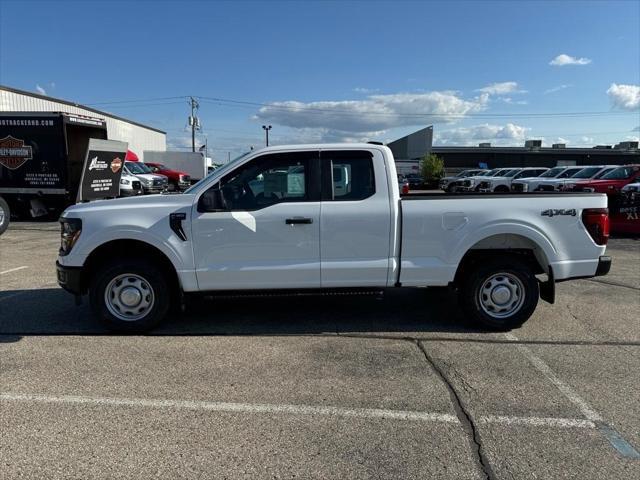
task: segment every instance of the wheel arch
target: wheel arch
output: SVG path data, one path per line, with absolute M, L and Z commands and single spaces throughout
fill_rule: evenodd
M 105 242 L 93 249 L 86 259 L 82 271 L 81 285 L 84 294 L 88 289 L 90 284 L 95 274 L 103 265 L 111 263 L 114 259 L 121 258 L 143 258 L 149 260 L 160 267 L 167 275 L 167 279 L 172 290 L 177 292 L 181 287 L 181 283 L 175 267 L 171 260 L 165 253 L 155 246 L 141 240 L 133 239 L 116 239 Z
M 464 274 L 472 268 L 479 262 L 488 257 L 494 258 L 509 255 L 518 258 L 531 268 L 535 274 L 548 273 L 550 261 L 550 255 L 549 248 L 542 247 L 540 243 L 530 237 L 517 233 L 497 233 L 485 237 L 477 241 L 468 248 L 458 263 L 458 267 L 455 274 L 454 283 L 459 283 Z

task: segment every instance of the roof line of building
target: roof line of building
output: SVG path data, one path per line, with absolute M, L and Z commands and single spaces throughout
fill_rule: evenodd
M 166 135 L 165 131 L 137 122 L 112 114 L 73 102 L 36 93 L 22 90 L 11 87 L 0 85 L 0 90 L 4 90 L 10 92 L 33 97 L 36 98 L 64 104 L 66 105 L 84 109 L 91 112 L 115 119 L 157 132 Z

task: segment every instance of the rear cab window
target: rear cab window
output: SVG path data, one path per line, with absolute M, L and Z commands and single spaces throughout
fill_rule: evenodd
M 322 201 L 356 201 L 363 200 L 372 196 L 376 193 L 376 180 L 372 153 L 368 151 L 348 151 L 321 151 L 322 178 Z

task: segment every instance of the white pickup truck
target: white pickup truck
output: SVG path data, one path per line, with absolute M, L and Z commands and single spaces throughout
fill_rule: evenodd
M 387 146 L 367 144 L 325 144 L 317 145 L 269 147 L 252 153 L 220 168 L 182 194 L 166 194 L 99 201 L 72 206 L 61 215 L 62 239 L 57 265 L 59 285 L 78 296 L 88 293 L 94 314 L 116 330 L 142 331 L 153 327 L 166 316 L 171 305 L 179 304 L 188 294 L 230 291 L 237 293 L 260 290 L 295 292 L 374 289 L 444 286 L 455 287 L 466 316 L 484 328 L 504 330 L 520 326 L 532 315 L 540 296 L 553 304 L 556 281 L 607 274 L 611 260 L 604 255 L 608 236 L 607 196 L 602 194 L 499 194 L 477 195 L 417 194 L 400 198 L 394 159 Z

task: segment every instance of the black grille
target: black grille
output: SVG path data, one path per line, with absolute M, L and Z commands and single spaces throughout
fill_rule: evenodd
M 541 191 L 553 191 L 555 190 L 553 185 L 541 184 L 540 184 L 538 188 Z
M 524 185 L 522 184 L 515 184 L 515 183 L 511 185 L 511 190 L 515 192 L 523 192 L 524 190 Z
M 479 188 L 484 189 L 489 188 L 489 182 L 485 181 L 484 181 L 479 184 Z

